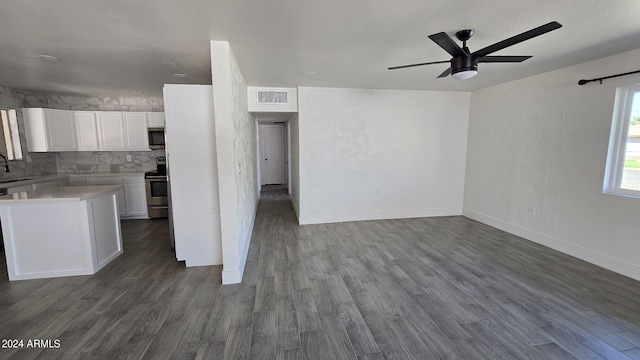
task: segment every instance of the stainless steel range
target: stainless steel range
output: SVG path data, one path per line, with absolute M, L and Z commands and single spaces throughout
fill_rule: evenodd
M 168 218 L 168 194 L 166 168 L 166 157 L 158 157 L 156 160 L 156 170 L 145 173 L 146 192 L 147 200 L 148 214 L 150 218 Z

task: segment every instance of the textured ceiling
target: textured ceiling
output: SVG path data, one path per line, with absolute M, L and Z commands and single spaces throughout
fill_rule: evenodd
M 90 95 L 159 96 L 164 83 L 210 83 L 209 39 L 229 41 L 249 85 L 284 87 L 307 86 L 470 91 L 633 49 L 640 48 L 640 0 L 487 0 L 483 1 L 451 0 L 268 0 L 211 1 L 207 0 L 117 0 L 103 1 L 69 0 L 43 1 L 3 0 L 0 27 L 0 85 L 45 92 Z M 468 44 L 472 51 L 553 20 L 560 22 L 563 28 L 501 51 L 494 55 L 533 55 L 532 59 L 520 64 L 481 64 L 478 77 L 465 81 L 434 78 L 446 68 L 446 64 L 392 71 L 385 70 L 388 66 L 449 59 L 449 55 L 428 39 L 427 35 L 442 31 L 452 34 L 463 28 L 475 28 L 475 34 Z M 59 60 L 54 62 L 38 59 L 39 54 L 55 55 Z M 186 73 L 186 79 L 174 78 L 173 73 Z M 588 77 L 607 74 L 584 74 Z

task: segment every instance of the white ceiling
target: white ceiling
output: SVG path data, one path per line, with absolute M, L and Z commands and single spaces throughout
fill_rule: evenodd
M 0 18 L 0 85 L 46 92 L 89 95 L 158 96 L 164 83 L 211 83 L 208 40 L 228 40 L 249 85 L 283 87 L 308 86 L 470 91 L 640 47 L 640 1 L 634 0 L 357 0 L 234 0 L 121 0 L 99 1 L 75 0 L 38 1 L 3 0 Z M 563 28 L 501 51 L 494 55 L 533 55 L 532 59 L 520 64 L 480 64 L 479 75 L 468 81 L 434 78 L 446 68 L 445 64 L 391 71 L 387 70 L 388 66 L 450 59 L 449 55 L 427 38 L 429 34 L 445 31 L 452 35 L 459 29 L 474 28 L 475 34 L 468 44 L 472 51 L 554 20 L 564 24 Z M 57 56 L 59 61 L 51 62 L 36 58 L 40 54 Z M 188 77 L 182 80 L 175 78 L 173 73 L 186 73 Z M 583 74 L 589 78 L 611 74 Z

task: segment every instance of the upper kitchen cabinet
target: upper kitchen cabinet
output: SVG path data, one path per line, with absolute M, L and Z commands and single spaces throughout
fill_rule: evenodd
M 122 112 L 97 112 L 97 121 L 99 144 L 99 148 L 102 150 L 123 150 L 125 146 L 125 130 Z
M 27 143 L 27 149 L 32 152 L 63 151 L 77 151 L 77 138 L 75 118 L 73 112 L 64 110 L 60 110 L 35 108 L 23 109 L 23 113 Z
M 88 111 L 74 111 L 77 137 L 77 147 L 78 151 L 91 151 L 99 149 L 98 136 L 96 121 L 96 113 Z
M 34 108 L 25 108 L 23 111 L 28 150 L 32 152 L 83 151 L 150 151 L 148 139 L 148 125 L 155 113 L 156 121 L 159 116 L 164 120 L 164 113 L 132 112 L 102 111 L 77 111 Z
M 164 128 L 165 126 L 165 121 L 164 112 L 151 112 L 150 114 L 149 112 L 148 123 L 148 127 L 151 128 Z
M 147 113 L 137 112 L 124 112 L 123 116 L 125 131 L 125 147 L 129 150 L 135 150 L 140 151 L 149 150 L 147 126 Z
M 99 145 L 100 150 L 127 151 L 149 151 L 147 131 L 147 113 L 139 112 L 97 112 L 98 125 Z

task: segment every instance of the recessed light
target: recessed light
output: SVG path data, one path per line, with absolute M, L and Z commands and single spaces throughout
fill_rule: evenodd
M 41 54 L 39 55 L 37 55 L 37 57 L 43 60 L 50 61 L 58 61 L 58 58 L 54 56 Z
M 176 73 L 172 75 L 178 78 L 186 78 L 187 76 L 186 74 L 180 73 Z
M 312 75 L 316 74 L 316 72 L 311 70 L 307 70 L 309 71 L 305 71 L 304 74 L 305 75 Z

